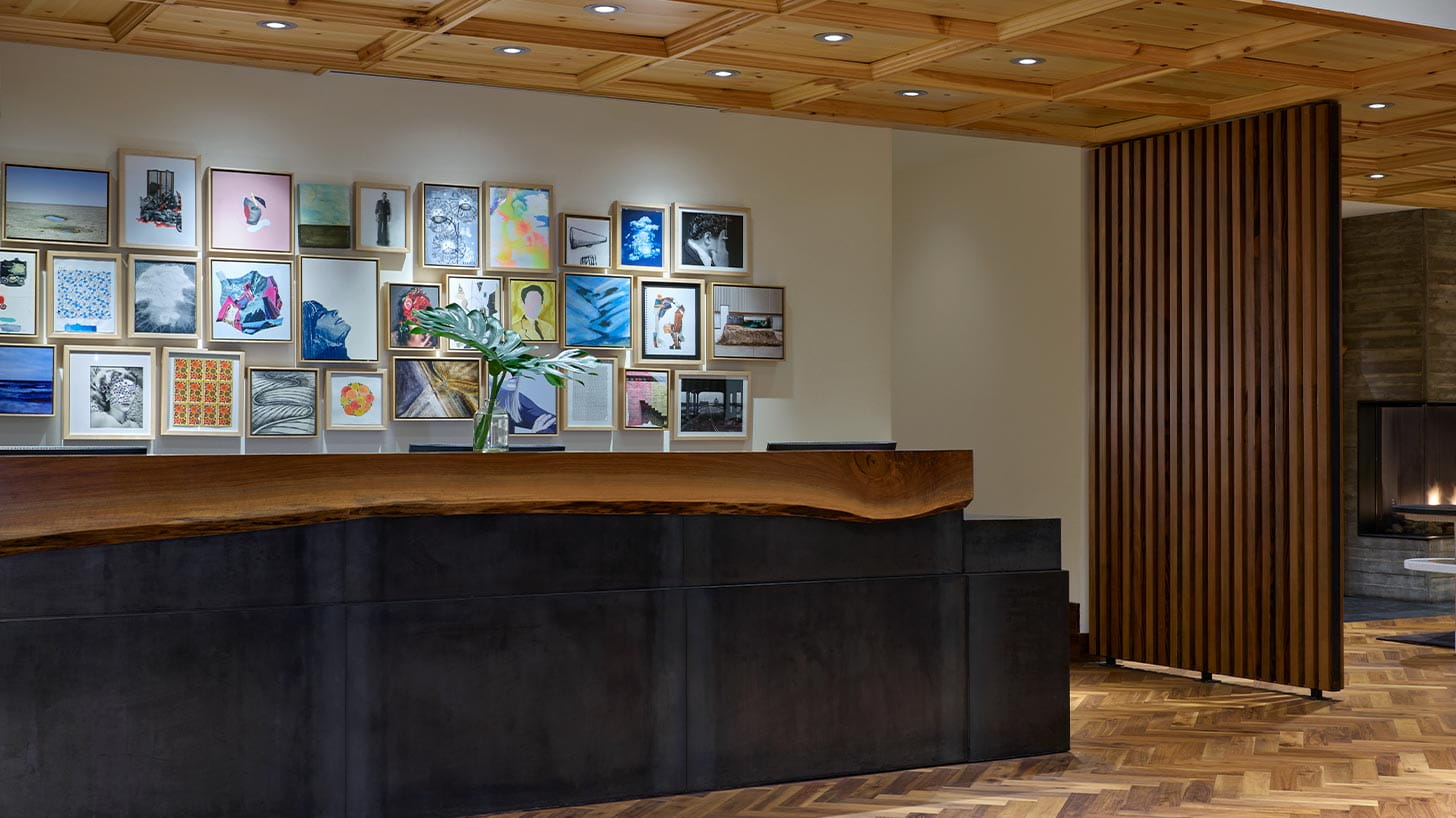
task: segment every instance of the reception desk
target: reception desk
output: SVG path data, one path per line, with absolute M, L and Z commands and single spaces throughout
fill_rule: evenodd
M 707 453 L 20 458 L 3 464 L 17 522 L 0 534 L 0 782 L 8 816 L 453 816 L 1062 751 L 1067 747 L 1066 576 L 1056 563 L 1054 522 L 965 520 L 972 484 L 970 452 Z

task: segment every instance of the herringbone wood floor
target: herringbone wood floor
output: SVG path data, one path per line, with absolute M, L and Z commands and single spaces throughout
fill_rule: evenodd
M 967 765 L 515 814 L 524 818 L 1000 818 L 1093 818 L 1097 816 L 1295 816 L 1319 818 L 1456 818 L 1456 652 L 1376 641 L 1376 636 L 1453 628 L 1452 617 L 1347 624 L 1345 656 L 1349 687 L 1321 703 L 1269 687 L 1236 686 L 1131 669 L 1083 665 L 1072 668 L 1072 753 L 1028 760 Z

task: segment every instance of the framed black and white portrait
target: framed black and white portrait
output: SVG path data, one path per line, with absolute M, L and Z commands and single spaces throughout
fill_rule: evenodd
M 675 239 L 673 269 L 674 274 L 731 276 L 746 276 L 751 274 L 751 209 L 723 206 L 707 206 L 674 204 Z

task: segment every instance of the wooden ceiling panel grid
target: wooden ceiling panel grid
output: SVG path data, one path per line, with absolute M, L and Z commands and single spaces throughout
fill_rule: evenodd
M 1083 145 L 1102 144 L 1312 100 L 1337 99 L 1344 103 L 1345 192 L 1370 200 L 1456 204 L 1456 32 L 1307 9 L 1268 0 L 619 0 L 627 11 L 599 16 L 583 10 L 584 0 L 0 0 L 0 39 L 313 72 L 345 71 L 587 94 L 762 114 Z M 286 19 L 298 28 L 271 32 L 255 25 L 261 19 Z M 835 45 L 815 40 L 820 32 L 846 32 L 854 38 Z M 530 52 L 512 56 L 494 51 L 503 44 L 525 46 Z M 725 79 L 706 75 L 716 67 L 741 72 Z M 1035 66 L 1012 64 L 1019 55 L 1044 59 Z M 1371 102 L 1395 103 L 1382 111 L 1362 107 Z M 923 96 L 900 97 L 904 89 L 924 90 Z

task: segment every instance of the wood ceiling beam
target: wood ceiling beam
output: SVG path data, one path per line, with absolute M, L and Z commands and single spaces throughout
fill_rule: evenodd
M 107 27 L 113 40 L 118 43 L 125 43 L 138 33 L 150 22 L 161 14 L 174 0 L 164 0 L 158 3 L 136 2 L 129 2 L 107 22 Z
M 1456 46 L 1456 31 L 1342 12 L 1309 8 L 1275 0 L 1234 0 L 1246 5 L 1242 12 L 1291 21 L 1326 26 L 1354 32 L 1419 40 Z
M 870 64 L 871 76 L 876 79 L 880 79 L 929 66 L 944 59 L 983 47 L 989 43 L 955 38 L 941 40 L 875 61 Z
M 871 67 L 865 63 L 842 60 L 757 51 L 738 47 L 713 46 L 699 50 L 691 55 L 691 61 L 707 64 L 792 73 L 856 80 L 872 80 Z
M 1235 57 L 1211 62 L 1207 64 L 1193 67 L 1228 74 L 1342 90 L 1352 90 L 1356 87 L 1358 75 L 1354 72 L 1319 67 L 1295 65 L 1287 63 L 1243 57 Z
M 1289 87 L 1215 103 L 1211 107 L 1212 119 L 1218 120 L 1232 118 L 1284 107 L 1332 98 L 1328 88 L 1301 86 Z
M 254 19 L 273 17 L 299 22 L 353 26 L 359 28 L 386 31 L 418 31 L 424 21 L 418 13 L 410 10 L 342 0 L 167 0 L 176 6 L 242 14 Z
M 1058 83 L 1053 89 L 1053 97 L 1057 99 L 1073 98 L 1080 95 L 1097 93 L 1167 75 L 1179 73 L 1181 69 L 1162 66 L 1133 65 L 1121 67 L 1079 78 Z
M 499 0 L 443 0 L 423 15 L 420 29 L 415 31 L 393 31 L 358 50 L 358 59 L 362 66 L 369 67 L 406 54 L 422 45 L 434 36 L 448 32 Z
M 1055 86 L 1040 83 L 970 75 L 936 69 L 924 68 L 897 75 L 896 79 L 904 80 L 907 84 L 948 90 L 1051 101 Z
M 997 98 L 975 103 L 946 112 L 946 124 L 951 127 L 961 127 L 1004 116 L 1014 112 L 1039 107 L 1045 103 L 1033 100 Z
M 1388 90 L 1401 87 L 1419 87 L 1423 85 L 1437 85 L 1456 76 L 1452 69 L 1456 64 L 1456 49 L 1438 54 L 1363 70 L 1356 74 L 1356 88 L 1363 90 Z
M 1343 161 L 1362 172 L 1390 171 L 1425 165 L 1456 161 L 1456 147 L 1442 147 L 1404 153 L 1388 157 L 1374 158 L 1360 158 L 1345 156 Z
M 65 45 L 72 41 L 84 43 L 115 44 L 109 25 L 100 23 L 82 23 L 5 13 L 0 15 L 0 32 L 6 40 Z
M 669 54 L 666 38 L 595 31 L 558 26 L 552 26 L 475 17 L 460 23 L 450 32 L 450 36 L 505 41 L 526 46 L 547 46 L 601 51 L 621 55 L 633 55 L 666 58 Z
M 1143 2 L 1143 0 L 1065 0 L 1055 5 L 1021 14 L 997 24 L 998 40 L 1004 42 L 1010 41 L 1049 30 L 1084 19 Z
M 577 87 L 582 90 L 590 90 L 624 78 L 644 68 L 662 62 L 658 58 L 627 55 L 622 55 L 610 59 L 586 70 L 577 75 Z

